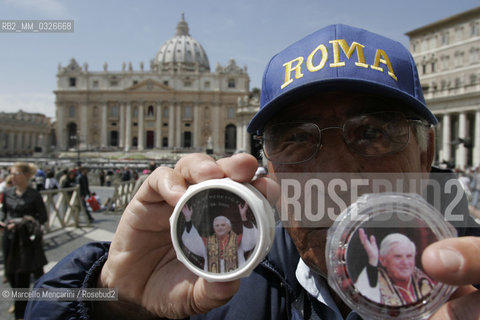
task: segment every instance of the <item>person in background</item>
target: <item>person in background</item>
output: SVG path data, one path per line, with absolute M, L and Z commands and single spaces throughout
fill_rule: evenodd
M 470 184 L 470 190 L 472 194 L 472 198 L 471 203 L 474 209 L 478 209 L 480 197 L 480 167 L 476 167 L 472 174 L 472 178 Z
M 75 186 L 76 182 L 75 180 L 76 176 L 76 172 L 73 170 L 69 170 L 64 177 L 64 178 L 62 177 L 60 186 L 62 187 L 60 188 L 70 188 Z
M 54 171 L 50 170 L 48 170 L 46 175 L 45 188 L 47 190 L 55 189 L 59 189 L 59 184 L 56 178 L 55 177 Z
M 4 228 L 3 243 L 3 252 L 6 278 L 12 288 L 28 288 L 30 285 L 30 274 L 34 273 L 36 278 L 40 277 L 43 272 L 43 267 L 47 262 L 42 245 L 42 231 L 41 227 L 47 220 L 47 213 L 45 205 L 39 192 L 30 186 L 30 180 L 36 174 L 36 169 L 34 165 L 25 163 L 14 163 L 11 169 L 11 173 L 13 186 L 5 190 L 2 209 L 3 217 L 0 225 Z M 16 300 L 14 304 L 15 319 L 23 319 L 27 301 L 22 301 Z
M 35 175 L 35 179 L 34 180 L 36 187 L 37 190 L 40 191 L 45 189 L 45 184 L 46 176 L 43 170 L 39 169 L 38 169 Z
M 105 184 L 105 170 L 101 169 L 99 169 L 99 176 L 100 186 L 104 186 Z
M 90 196 L 91 195 L 89 187 L 89 183 L 87 173 L 88 175 L 88 168 L 84 167 L 79 168 L 79 173 L 77 176 L 75 180 L 77 185 L 78 184 L 80 189 L 79 191 L 82 205 L 87 215 L 89 221 L 91 224 L 95 220 L 88 209 L 86 202 L 86 198 Z
M 67 178 L 69 170 L 68 169 L 64 169 L 59 173 L 57 173 L 57 177 L 58 183 L 61 189 L 62 188 L 63 188 L 64 183 Z
M 0 185 L 0 203 L 2 203 L 3 199 L 3 194 L 6 189 L 12 187 L 13 185 L 13 177 L 10 175 L 8 175 Z
M 123 170 L 122 174 L 121 175 L 121 181 L 130 181 L 132 177 L 131 170 L 127 167 L 126 166 Z
M 114 173 L 112 169 L 109 169 L 107 172 L 105 180 L 106 186 L 109 187 L 111 186 L 114 180 Z

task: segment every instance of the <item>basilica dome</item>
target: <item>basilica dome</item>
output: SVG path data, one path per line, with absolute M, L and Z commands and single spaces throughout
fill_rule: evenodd
M 183 13 L 181 20 L 178 24 L 176 34 L 162 45 L 158 51 L 155 58 L 155 63 L 158 69 L 162 71 L 167 71 L 172 70 L 177 71 L 193 71 L 197 70 L 201 72 L 209 72 L 210 68 L 208 58 L 205 51 L 199 42 L 192 38 L 189 33 L 188 25 L 184 19 Z

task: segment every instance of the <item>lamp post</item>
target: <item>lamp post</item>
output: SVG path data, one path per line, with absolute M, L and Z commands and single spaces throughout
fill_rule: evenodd
M 79 145 L 80 141 L 78 134 L 70 136 L 70 138 L 75 141 L 77 153 L 77 166 L 80 167 L 81 167 L 80 154 L 80 149 Z

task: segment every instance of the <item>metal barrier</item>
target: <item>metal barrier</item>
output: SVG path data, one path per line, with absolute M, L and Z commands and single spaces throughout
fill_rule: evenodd
M 79 190 L 79 186 L 74 186 L 76 187 L 50 190 L 44 190 L 40 191 L 47 210 L 48 217 L 48 221 L 45 225 L 45 233 L 51 232 L 68 227 L 79 227 L 79 212 L 85 210 L 81 204 Z
M 113 186 L 114 186 L 114 191 L 112 196 L 107 203 L 105 207 L 107 211 L 122 212 L 126 207 L 129 201 L 136 182 L 134 179 L 129 181 L 115 182 Z
M 45 225 L 45 233 L 56 231 L 68 227 L 80 227 L 80 214 L 85 214 L 85 209 L 81 203 L 79 189 L 79 185 L 75 187 L 40 191 L 43 200 L 47 210 L 48 221 Z M 113 195 L 106 203 L 105 207 L 106 211 L 123 212 L 131 197 L 135 184 L 135 180 L 121 182 L 115 182 Z

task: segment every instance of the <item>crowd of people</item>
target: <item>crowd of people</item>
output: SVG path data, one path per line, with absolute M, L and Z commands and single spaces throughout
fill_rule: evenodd
M 97 169 L 91 170 L 85 167 L 69 169 L 39 168 L 32 163 L 17 162 L 9 167 L 0 169 L 0 207 L 3 214 L 0 223 L 0 229 L 3 233 L 2 241 L 4 270 L 4 276 L 12 288 L 29 288 L 32 279 L 36 280 L 43 275 L 43 267 L 47 262 L 42 243 L 44 225 L 48 219 L 46 208 L 39 191 L 69 188 L 79 186 L 81 202 L 90 223 L 95 222 L 91 212 L 100 211 L 105 207 L 96 193 L 90 191 L 89 177 L 94 180 L 100 185 L 110 185 L 114 180 L 127 181 L 138 178 L 137 171 L 129 168 L 102 170 Z M 23 319 L 27 301 L 18 300 L 9 308 L 9 312 L 13 313 L 16 319 Z M 143 171 L 143 175 L 147 175 L 155 166 L 151 164 Z M 110 175 L 111 179 L 107 179 Z

